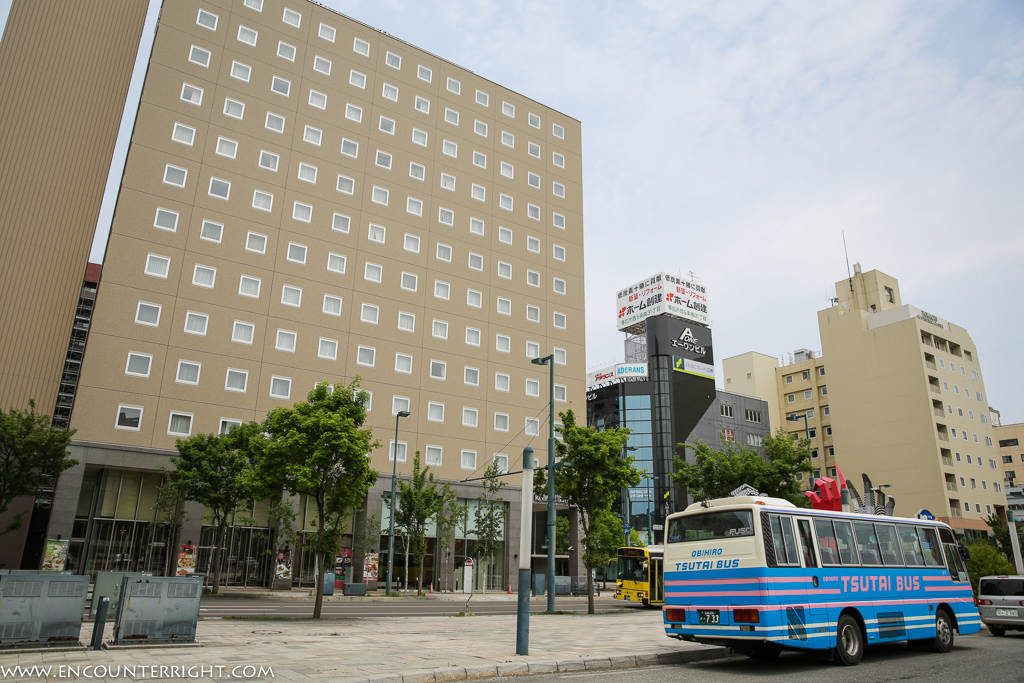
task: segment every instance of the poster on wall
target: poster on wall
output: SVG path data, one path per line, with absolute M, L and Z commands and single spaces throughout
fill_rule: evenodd
M 364 565 L 363 580 L 366 581 L 377 580 L 378 576 L 379 554 L 380 553 L 375 552 L 371 553 L 367 553 L 364 559 Z
M 177 567 L 177 576 L 186 576 L 194 573 L 196 565 L 196 556 L 197 547 L 193 545 L 180 544 Z
M 292 577 L 290 550 L 289 548 L 284 548 L 278 551 L 276 562 L 275 578 L 284 580 L 291 581 Z
M 64 571 L 67 559 L 70 542 L 69 540 L 59 540 L 51 539 L 47 541 L 42 568 L 43 570 Z

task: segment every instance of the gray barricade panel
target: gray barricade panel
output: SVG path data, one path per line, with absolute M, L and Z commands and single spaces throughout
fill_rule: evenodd
M 120 593 L 124 577 L 128 576 L 133 577 L 152 576 L 147 572 L 97 572 L 94 583 L 92 598 L 90 602 L 89 617 L 95 619 L 100 597 L 105 596 L 109 598 L 108 614 L 112 617 L 116 614 L 120 599 Z
M 78 576 L 46 572 L 46 574 L 9 574 L 0 576 L 0 646 L 77 644 L 81 631 L 82 619 L 90 578 L 86 576 Z
M 202 580 L 191 577 L 126 577 L 122 581 L 121 596 L 114 628 L 113 642 L 120 645 L 133 644 L 194 643 L 202 593 Z

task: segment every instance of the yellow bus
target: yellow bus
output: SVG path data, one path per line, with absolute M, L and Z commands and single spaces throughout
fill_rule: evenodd
M 640 603 L 646 606 L 659 606 L 664 604 L 663 546 L 655 545 L 646 547 L 622 547 L 618 549 L 617 557 L 618 563 L 618 575 L 614 599 Z

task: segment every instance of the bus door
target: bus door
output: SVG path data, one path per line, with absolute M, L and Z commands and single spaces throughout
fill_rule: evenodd
M 828 618 L 828 611 L 820 590 L 823 579 L 820 556 L 818 555 L 811 517 L 796 517 L 795 521 L 802 568 L 795 573 L 801 580 L 790 583 L 787 590 L 793 591 L 794 606 L 784 612 L 783 619 L 787 629 L 787 637 L 795 645 L 799 644 L 805 647 L 824 647 L 821 636 L 829 634 L 831 624 Z
M 777 569 L 768 571 L 767 590 L 767 601 L 778 608 L 779 619 L 777 623 L 780 629 L 775 635 L 794 645 L 805 645 L 807 641 L 807 621 L 809 606 L 803 588 L 805 566 L 812 562 L 806 551 L 813 551 L 813 544 L 802 542 L 796 528 L 796 520 L 790 515 L 768 513 L 767 518 L 770 529 L 763 529 L 764 534 L 771 537 L 774 557 L 769 558 L 768 565 Z
M 663 557 L 657 557 L 651 556 L 649 559 L 649 583 L 650 589 L 649 600 L 649 604 L 653 605 L 658 604 L 663 604 L 665 599 L 664 584 Z

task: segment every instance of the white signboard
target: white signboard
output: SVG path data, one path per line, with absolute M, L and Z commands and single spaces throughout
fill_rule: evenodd
M 464 594 L 473 594 L 473 576 L 474 560 L 468 556 L 464 561 L 463 584 L 463 590 Z
M 655 315 L 667 315 L 705 325 L 709 324 L 706 289 L 704 285 L 692 282 L 688 279 L 662 272 L 619 291 L 617 295 L 617 330 L 640 334 L 645 328 L 644 320 Z
M 620 364 L 606 367 L 587 374 L 587 387 L 594 386 L 607 382 L 621 379 L 625 379 L 635 381 L 645 381 L 648 377 L 648 368 L 647 363 L 634 363 L 630 364 Z

